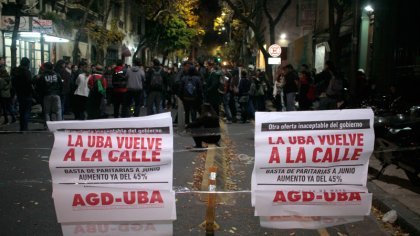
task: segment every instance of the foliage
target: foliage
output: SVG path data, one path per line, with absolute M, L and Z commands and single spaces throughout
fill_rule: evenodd
M 116 44 L 122 42 L 125 36 L 122 32 L 118 30 L 117 21 L 116 19 L 113 19 L 111 23 L 111 29 L 107 30 L 104 26 L 100 26 L 93 22 L 89 23 L 86 27 L 88 32 L 89 37 L 94 41 L 95 41 L 98 47 L 104 49 L 105 49 L 111 44 Z
M 67 19 L 63 19 L 60 15 L 54 12 L 45 12 L 41 17 L 46 20 L 52 20 L 56 30 L 61 33 L 70 35 L 72 34 L 72 30 L 75 28 L 77 24 L 71 20 Z
M 168 16 L 163 22 L 161 26 L 163 30 L 161 38 L 161 43 L 165 51 L 172 52 L 177 50 L 184 49 L 189 47 L 193 38 L 196 32 L 193 28 L 188 28 L 187 24 L 183 20 L 176 16 Z
M 154 1 L 144 0 L 140 0 L 140 5 L 142 5 L 148 24 L 147 28 L 153 28 L 146 33 L 147 41 L 146 45 L 154 45 L 154 49 L 159 49 L 161 53 L 168 54 L 177 50 L 190 48 L 191 42 L 199 42 L 201 37 L 206 33 L 199 24 L 199 17 L 197 13 L 197 7 L 199 3 L 199 0 L 158 0 Z

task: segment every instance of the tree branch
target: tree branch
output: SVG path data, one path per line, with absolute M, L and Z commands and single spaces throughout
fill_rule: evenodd
M 241 20 L 245 23 L 256 33 L 258 32 L 256 25 L 250 20 L 253 18 L 246 17 L 234 3 L 230 0 L 222 0 L 225 1 L 229 6 Z
M 273 22 L 273 19 L 271 15 L 268 10 L 267 5 L 267 0 L 264 0 L 263 3 L 263 9 L 265 14 L 269 21 L 270 26 Z
M 291 0 L 287 0 L 287 2 L 285 3 L 280 11 L 274 20 L 273 23 L 276 24 L 278 23 L 284 13 L 290 5 L 291 4 Z

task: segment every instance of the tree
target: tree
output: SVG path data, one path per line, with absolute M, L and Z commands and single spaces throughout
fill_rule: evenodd
M 142 5 L 143 13 L 147 20 L 146 35 L 139 35 L 139 43 L 136 50 L 135 55 L 144 47 L 148 46 L 152 48 L 153 54 L 161 53 L 164 57 L 181 49 L 186 49 L 191 46 L 191 42 L 200 42 L 200 37 L 204 32 L 198 22 L 198 16 L 195 10 L 198 4 L 198 0 L 165 0 L 155 1 L 141 0 L 140 3 Z
M 88 24 L 87 25 L 87 29 L 89 37 L 95 42 L 98 49 L 97 59 L 97 63 L 102 64 L 104 63 L 105 57 L 105 52 L 109 45 L 114 43 L 118 43 L 122 41 L 123 40 L 125 36 L 122 32 L 118 30 L 117 24 L 117 20 L 114 19 L 111 23 L 111 29 L 107 30 L 105 26 L 100 26 L 93 22 Z
M 338 59 L 340 58 L 341 52 L 341 48 L 339 44 L 339 38 L 340 30 L 342 25 L 344 12 L 349 8 L 351 4 L 351 0 L 328 0 L 329 8 L 329 29 L 330 39 L 329 41 L 331 50 L 330 55 L 330 59 L 336 66 L 339 62 Z
M 275 33 L 275 29 L 277 25 L 281 19 L 284 13 L 291 4 L 291 0 L 286 0 L 274 17 L 271 14 L 268 10 L 268 1 L 266 0 L 240 1 L 224 0 L 234 12 L 237 17 L 253 31 L 255 35 L 255 39 L 259 49 L 262 53 L 264 57 L 265 62 L 266 73 L 271 81 L 273 77 L 271 67 L 268 63 L 269 54 L 267 50 L 264 46 L 266 42 L 264 37 L 266 29 L 266 27 L 262 27 L 262 15 L 264 15 L 267 19 L 269 30 L 269 39 L 271 44 L 275 43 L 276 34 Z
M 79 57 L 80 48 L 79 50 L 79 44 L 82 34 L 85 29 L 86 24 L 88 15 L 89 14 L 89 10 L 92 5 L 94 1 L 95 0 L 89 0 L 88 5 L 87 3 L 86 9 L 84 13 L 83 17 L 76 34 L 75 37 L 72 55 L 73 59 L 73 64 L 75 64 L 79 63 L 80 58 Z
M 17 61 L 17 45 L 16 47 L 17 36 L 19 29 L 20 22 L 21 10 L 24 4 L 24 1 L 20 0 L 21 1 L 16 1 L 15 8 L 15 19 L 14 26 L 12 34 L 11 54 L 11 68 L 12 68 L 16 67 Z

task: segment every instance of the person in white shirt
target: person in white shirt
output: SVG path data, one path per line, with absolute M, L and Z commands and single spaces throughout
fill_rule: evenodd
M 86 115 L 85 115 L 87 107 L 88 95 L 89 97 L 88 79 L 89 75 L 88 66 L 86 62 L 82 62 L 80 63 L 79 64 L 80 73 L 78 76 L 76 80 L 76 85 L 77 87 L 74 94 L 74 98 L 73 105 L 74 105 L 73 110 L 75 117 L 76 120 L 84 120 L 86 119 Z

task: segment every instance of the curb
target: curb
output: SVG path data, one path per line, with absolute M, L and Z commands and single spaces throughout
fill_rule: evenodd
M 404 230 L 411 235 L 420 235 L 420 216 L 408 208 L 403 204 L 397 200 L 392 197 L 374 183 L 368 180 L 367 186 L 369 190 L 373 195 L 372 204 L 382 212 L 387 212 L 393 209 L 397 211 L 398 217 L 396 223 Z

